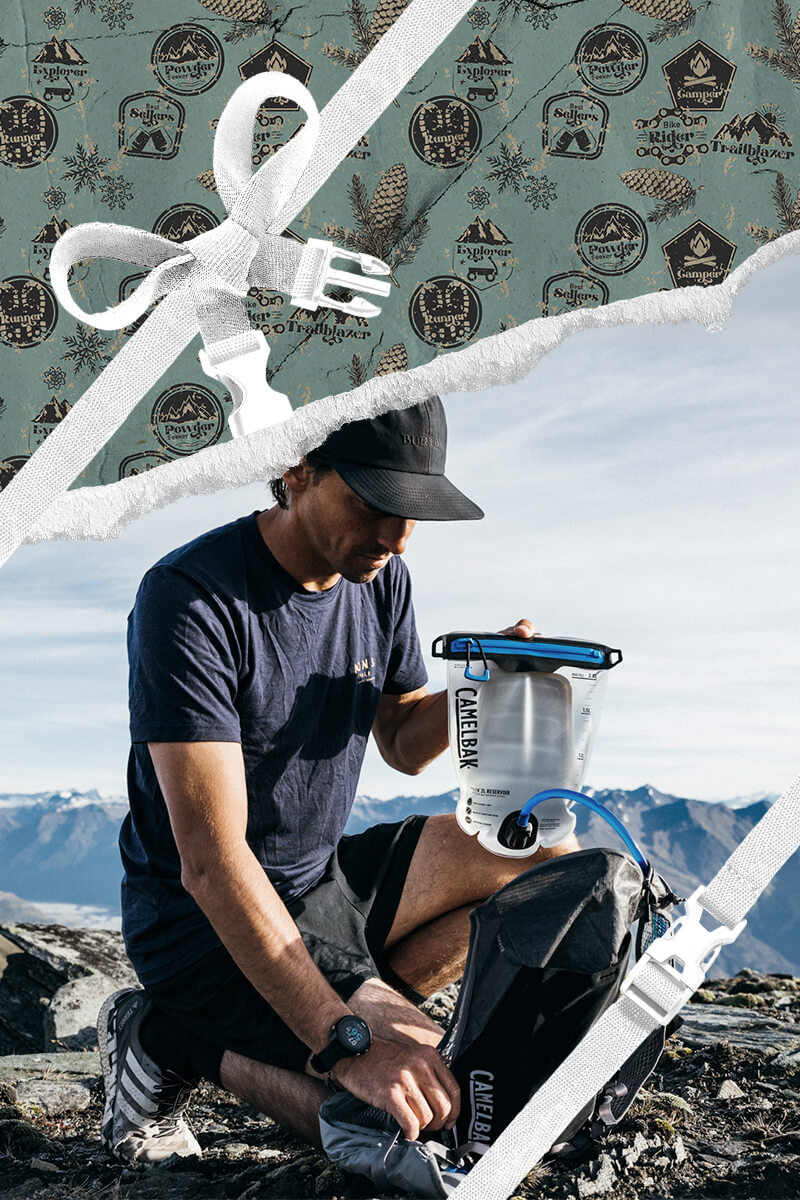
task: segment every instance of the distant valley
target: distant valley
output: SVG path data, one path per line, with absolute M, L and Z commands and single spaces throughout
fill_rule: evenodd
M 117 846 L 118 829 L 128 807 L 124 798 L 72 791 L 31 795 L 0 795 L 0 920 L 119 927 L 120 862 Z M 700 884 L 709 882 L 720 865 L 768 808 L 774 797 L 766 795 L 715 803 L 675 797 L 645 785 L 635 790 L 596 790 L 593 795 L 617 813 L 649 859 L 679 895 L 688 895 Z M 730 976 L 744 966 L 759 970 L 800 975 L 800 857 L 794 856 L 752 911 L 748 925 L 736 944 L 722 951 L 713 973 Z M 413 813 L 434 814 L 455 810 L 456 791 L 434 796 L 399 796 L 387 801 L 358 796 L 346 830 L 354 834 L 379 821 L 397 821 Z M 618 844 L 615 833 L 599 817 L 580 809 L 578 831 L 583 846 Z

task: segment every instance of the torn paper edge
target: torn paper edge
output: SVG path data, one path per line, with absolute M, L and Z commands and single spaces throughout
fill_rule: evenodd
M 519 381 L 571 335 L 585 329 L 636 324 L 673 324 L 693 320 L 714 332 L 723 329 L 730 315 L 735 297 L 754 275 L 785 257 L 800 254 L 800 230 L 785 235 L 756 250 L 723 283 L 708 288 L 692 287 L 656 292 L 594 308 L 581 308 L 557 316 L 531 319 L 521 325 L 481 339 L 463 349 L 438 356 L 420 367 L 371 379 L 355 389 L 323 398 L 295 411 L 291 419 L 251 435 L 215 446 L 120 482 L 68 491 L 25 536 L 24 543 L 71 539 L 106 540 L 118 537 L 134 520 L 185 496 L 204 494 L 277 478 L 343 423 L 418 404 L 431 395 L 478 391 Z

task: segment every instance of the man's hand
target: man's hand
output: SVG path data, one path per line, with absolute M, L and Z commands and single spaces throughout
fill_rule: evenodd
M 516 624 L 499 631 L 499 634 L 505 636 L 518 636 L 528 638 L 534 637 L 535 631 L 532 619 L 524 618 L 516 622 Z
M 341 1059 L 332 1070 L 333 1077 L 360 1099 L 391 1114 L 400 1125 L 404 1136 L 411 1141 L 417 1139 L 422 1129 L 451 1128 L 460 1112 L 460 1092 L 457 1082 L 432 1044 L 373 1037 L 372 1046 L 363 1056 Z M 437 1039 L 441 1041 L 442 1031 L 438 1030 Z

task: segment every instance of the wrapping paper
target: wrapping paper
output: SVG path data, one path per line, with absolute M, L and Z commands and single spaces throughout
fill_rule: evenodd
M 198 338 L 184 350 L 63 498 L 28 537 L 111 536 L 133 517 L 188 491 L 212 490 L 279 471 L 344 420 L 458 389 L 485 387 L 520 377 L 569 333 L 588 324 L 697 318 L 713 328 L 723 322 L 733 296 L 752 270 L 798 248 L 800 17 L 785 3 L 690 4 L 688 0 L 584 0 L 551 8 L 534 0 L 485 0 L 475 5 L 292 223 L 289 237 L 320 236 L 382 256 L 392 265 L 392 292 L 380 316 L 369 321 L 324 308 L 309 314 L 278 292 L 251 288 L 247 315 L 271 345 L 268 380 L 300 410 L 291 422 L 232 444 L 226 427 L 231 401 L 223 386 L 204 375 L 197 360 Z M 14 1 L 0 15 L 0 169 L 2 173 L 0 271 L 0 488 L 6 485 L 124 343 L 131 330 L 98 331 L 60 311 L 48 281 L 49 251 L 64 229 L 86 220 L 110 220 L 152 230 L 179 242 L 216 225 L 224 216 L 210 165 L 215 120 L 239 82 L 262 70 L 282 70 L 307 84 L 321 108 L 405 7 L 401 0 L 353 1 L 333 15 L 319 2 L 272 7 L 263 0 L 174 0 L 168 11 L 154 0 L 69 0 L 47 7 Z M 70 286 L 83 308 L 98 310 L 128 296 L 145 271 L 100 259 L 76 266 Z M 253 151 L 254 168 L 296 132 L 303 113 L 278 99 L 260 109 Z

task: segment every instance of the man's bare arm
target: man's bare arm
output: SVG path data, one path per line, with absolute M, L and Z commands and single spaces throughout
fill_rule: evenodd
M 298 1037 L 315 1052 L 328 1044 L 331 1024 L 354 1010 L 338 996 L 314 963 L 293 920 L 246 841 L 247 799 L 244 765 L 240 744 L 225 742 L 149 743 L 149 748 L 181 860 L 183 886 L 195 900 L 244 974 Z M 415 1138 L 423 1127 L 439 1128 L 455 1119 L 458 1109 L 458 1085 L 429 1041 L 414 1045 L 378 1037 L 363 1058 L 341 1059 L 332 1073 L 358 1097 L 393 1114 L 408 1137 Z
M 317 969 L 292 918 L 245 839 L 247 820 L 247 799 L 242 751 L 239 743 L 219 742 L 151 743 L 149 747 L 181 860 L 181 883 L 198 904 L 245 975 L 303 1042 L 316 1050 L 327 1044 L 331 1023 L 351 1011 Z

